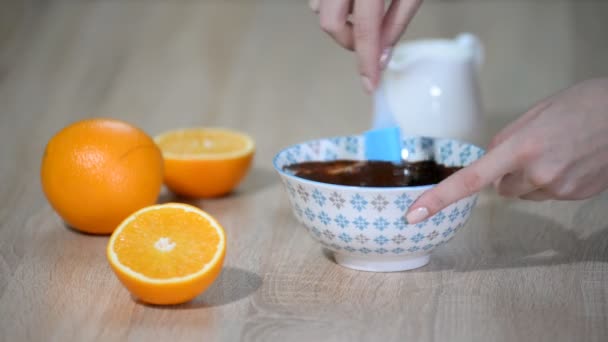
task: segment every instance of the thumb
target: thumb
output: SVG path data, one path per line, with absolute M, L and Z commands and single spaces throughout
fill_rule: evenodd
M 405 216 L 409 224 L 415 224 L 424 220 L 438 212 L 453 203 L 480 191 L 485 187 L 515 168 L 516 164 L 516 160 L 511 148 L 511 143 L 503 143 L 469 166 L 462 169 L 452 175 L 441 182 L 435 187 L 422 194 L 412 205 Z
M 354 20 L 354 25 L 353 29 L 355 49 L 362 83 L 364 88 L 369 94 L 373 93 L 379 82 L 380 70 L 381 44 L 381 28 L 384 11 L 384 1 L 372 0 L 355 1 L 353 14 Z

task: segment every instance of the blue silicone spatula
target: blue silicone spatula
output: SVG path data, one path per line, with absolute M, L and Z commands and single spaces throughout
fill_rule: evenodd
M 366 160 L 381 161 L 386 161 L 396 163 L 402 162 L 402 141 L 400 128 L 395 126 L 393 127 L 382 128 L 370 130 L 364 133 L 364 142 L 365 156 Z

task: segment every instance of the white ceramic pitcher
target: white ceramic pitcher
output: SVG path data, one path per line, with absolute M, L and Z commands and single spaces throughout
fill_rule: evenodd
M 483 112 L 478 82 L 478 72 L 483 62 L 483 48 L 478 38 L 468 33 L 462 33 L 453 40 L 443 39 L 421 40 L 399 44 L 394 50 L 392 58 L 383 74 L 382 80 L 374 98 L 374 111 L 373 128 L 381 128 L 393 125 L 399 125 L 404 135 L 411 135 L 452 138 L 483 145 L 485 137 Z

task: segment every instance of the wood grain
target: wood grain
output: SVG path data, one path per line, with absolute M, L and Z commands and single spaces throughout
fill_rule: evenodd
M 491 192 L 484 193 L 468 225 L 448 244 L 438 250 L 427 267 L 406 273 L 382 274 L 356 272 L 337 266 L 295 220 L 269 161 L 279 148 L 304 139 L 360 132 L 369 126 L 371 102 L 361 91 L 352 55 L 337 48 L 320 30 L 305 1 L 188 1 L 4 0 L 0 7 L 0 341 L 170 340 L 243 341 L 607 341 L 608 332 L 608 194 L 582 202 L 533 204 L 500 199 Z M 103 253 L 108 238 L 84 235 L 66 228 L 47 203 L 39 186 L 39 163 L 46 141 L 59 129 L 72 121 L 93 116 L 117 117 L 132 122 L 153 135 L 170 128 L 197 125 L 225 126 L 250 132 L 259 148 L 253 171 L 233 195 L 215 200 L 189 201 L 214 215 L 226 228 L 229 239 L 226 266 L 218 281 L 194 302 L 171 308 L 150 307 L 134 301 L 112 274 Z M 482 79 L 491 133 L 541 97 L 581 78 L 608 72 L 606 37 L 608 6 L 604 1 L 466 1 L 427 1 L 407 37 L 450 36 L 467 29 L 479 34 L 488 46 L 488 61 Z M 164 191 L 159 201 L 181 200 Z

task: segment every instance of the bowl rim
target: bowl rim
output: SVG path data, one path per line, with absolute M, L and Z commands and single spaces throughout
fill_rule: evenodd
M 352 190 L 356 190 L 360 191 L 365 190 L 373 191 L 392 192 L 415 191 L 425 191 L 437 186 L 439 183 L 417 186 L 380 187 L 342 185 L 315 181 L 300 177 L 286 172 L 277 166 L 279 156 L 284 152 L 299 145 L 308 144 L 315 142 L 324 141 L 335 139 L 352 138 L 362 138 L 362 135 L 343 135 L 339 136 L 335 136 L 322 138 L 312 139 L 289 145 L 279 150 L 275 155 L 272 162 L 275 170 L 281 176 L 293 179 L 300 182 L 314 186 L 322 186 L 333 189 Z M 403 138 L 414 138 L 438 140 L 446 140 L 463 144 L 467 144 L 486 152 L 483 148 L 473 143 L 451 138 L 445 138 L 411 135 Z

